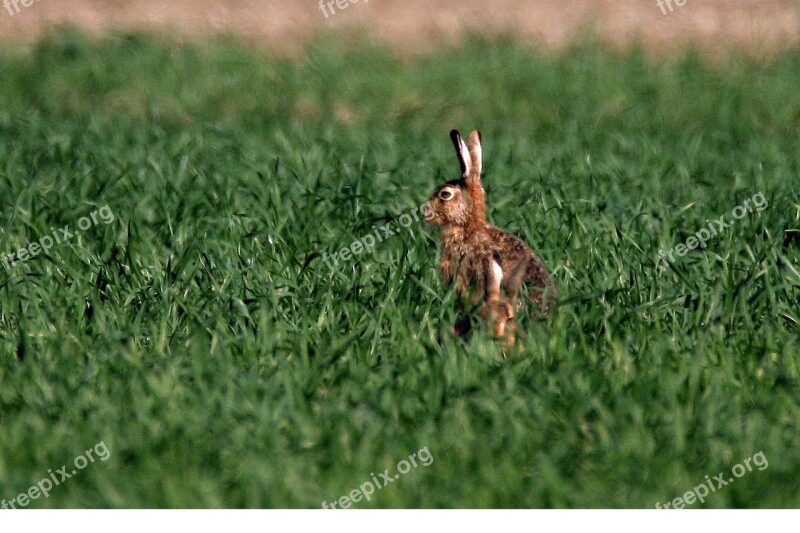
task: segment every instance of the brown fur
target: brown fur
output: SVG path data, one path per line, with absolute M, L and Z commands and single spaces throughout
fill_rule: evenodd
M 481 137 L 478 131 L 472 131 L 466 144 L 458 132 L 453 129 L 451 136 L 461 167 L 462 177 L 439 186 L 430 198 L 430 214 L 427 218 L 431 224 L 443 227 L 439 267 L 444 282 L 448 285 L 455 282 L 463 312 L 465 301 L 478 308 L 478 314 L 482 319 L 491 321 L 494 334 L 510 346 L 515 342 L 514 310 L 520 307 L 518 296 L 522 283 L 529 283 L 531 298 L 535 301 L 539 316 L 548 315 L 557 296 L 557 291 L 551 275 L 540 258 L 524 241 L 486 221 L 485 193 L 481 185 L 482 157 Z M 464 335 L 470 330 L 468 318 L 460 318 L 454 329 L 457 335 Z

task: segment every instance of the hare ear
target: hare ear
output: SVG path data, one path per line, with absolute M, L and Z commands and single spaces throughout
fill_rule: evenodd
M 481 134 L 477 131 L 473 131 L 469 136 L 468 141 L 470 156 L 471 166 L 469 170 L 469 174 L 465 179 L 468 191 L 472 200 L 473 210 L 471 221 L 472 225 L 479 226 L 485 224 L 485 193 L 481 184 L 482 160 Z
M 470 170 L 472 175 L 475 177 L 480 178 L 482 170 L 482 155 L 481 136 L 479 131 L 475 130 L 470 133 L 468 140 L 472 166 Z
M 470 174 L 472 166 L 471 158 L 469 149 L 457 130 L 452 130 L 450 133 L 450 137 L 454 145 L 461 169 L 462 177 L 466 178 Z

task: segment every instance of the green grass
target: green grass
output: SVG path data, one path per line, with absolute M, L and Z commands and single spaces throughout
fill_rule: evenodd
M 611 52 L 587 41 L 557 56 L 505 40 L 479 41 L 413 58 L 399 58 L 368 39 L 321 38 L 298 60 L 224 40 L 190 45 L 138 35 L 119 35 L 97 41 L 63 30 L 34 45 L 4 46 L 0 55 L 0 127 L 1 253 L 8 253 L 107 204 L 116 217 L 10 271 L 0 265 L 0 499 L 14 497 L 101 440 L 112 452 L 30 507 L 317 507 L 346 493 L 425 446 L 435 462 L 412 471 L 356 507 L 654 507 L 763 450 L 770 467 L 752 472 L 708 497 L 705 507 L 800 507 L 800 273 L 800 49 L 763 61 L 734 56 L 711 64 L 692 51 L 656 62 L 639 51 Z M 441 287 L 437 274 L 437 231 L 419 222 L 331 272 L 321 258 L 422 204 L 436 185 L 458 173 L 447 132 L 453 127 L 483 132 L 490 219 L 527 239 L 553 270 L 563 299 L 543 325 L 521 318 L 528 335 L 525 352 L 505 359 L 484 330 L 465 343 L 439 336 L 454 321 L 453 295 Z M 656 263 L 658 250 L 671 248 L 760 191 L 770 207 L 742 219 L 708 244 L 670 265 Z

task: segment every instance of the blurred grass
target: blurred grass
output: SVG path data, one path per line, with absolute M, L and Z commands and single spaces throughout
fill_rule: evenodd
M 358 507 L 653 507 L 762 450 L 770 463 L 708 497 L 706 507 L 799 507 L 800 471 L 798 328 L 800 50 L 759 62 L 736 56 L 709 65 L 693 50 L 656 62 L 637 49 L 614 53 L 587 40 L 556 56 L 506 40 L 480 40 L 415 58 L 398 58 L 368 38 L 321 37 L 301 58 L 290 59 L 229 40 L 184 44 L 131 33 L 95 40 L 66 29 L 34 45 L 6 46 L 0 53 L 0 185 L 3 202 L 0 253 L 7 253 L 108 203 L 115 219 L 11 271 L 0 269 L 0 497 L 10 499 L 103 439 L 112 459 L 91 465 L 34 507 L 314 507 L 341 496 L 426 445 L 435 461 L 406 475 Z M 436 231 L 419 223 L 332 272 L 317 254 L 334 252 L 421 204 L 436 185 L 457 172 L 447 134 L 452 127 L 483 130 L 490 219 L 526 238 L 552 266 L 563 302 L 543 328 L 522 319 L 529 336 L 525 352 L 505 360 L 485 333 L 464 345 L 438 336 L 453 320 L 452 296 L 441 288 L 436 272 Z M 744 218 L 709 244 L 668 267 L 656 257 L 760 191 L 770 208 Z

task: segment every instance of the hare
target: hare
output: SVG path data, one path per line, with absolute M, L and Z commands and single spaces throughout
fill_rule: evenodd
M 440 273 L 446 286 L 454 282 L 462 316 L 453 328 L 457 336 L 465 336 L 471 328 L 469 317 L 463 314 L 466 302 L 478 308 L 478 314 L 483 320 L 491 322 L 494 335 L 507 347 L 515 344 L 515 330 L 514 313 L 521 307 L 517 297 L 523 282 L 529 283 L 530 297 L 535 301 L 540 317 L 548 315 L 557 296 L 557 291 L 551 275 L 539 256 L 521 239 L 487 222 L 486 216 L 485 193 L 481 185 L 482 157 L 481 137 L 479 131 L 472 131 L 466 144 L 457 130 L 452 130 L 450 134 L 460 164 L 461 178 L 450 181 L 438 187 L 429 199 L 429 212 L 425 219 L 433 225 L 443 227 L 439 265 Z

